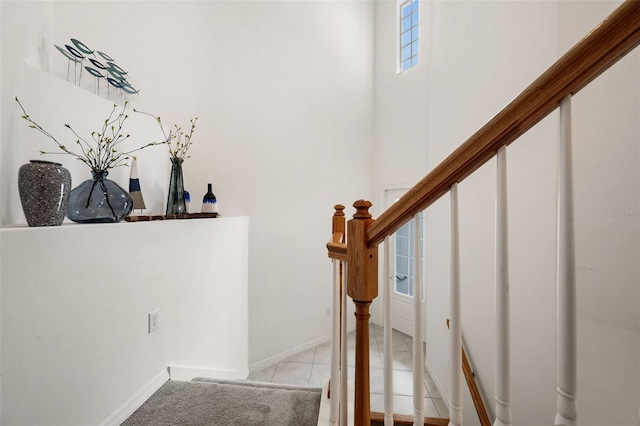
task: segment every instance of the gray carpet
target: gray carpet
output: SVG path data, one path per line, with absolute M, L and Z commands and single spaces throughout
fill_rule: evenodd
M 317 426 L 322 389 L 298 387 L 265 383 L 219 380 L 197 378 L 190 382 L 178 381 L 168 381 L 131 416 L 121 426 L 289 426 Z

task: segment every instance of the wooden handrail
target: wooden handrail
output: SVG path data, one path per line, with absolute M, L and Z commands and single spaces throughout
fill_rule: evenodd
M 502 110 L 380 216 L 367 230 L 367 242 L 370 247 L 380 244 L 386 236 L 393 234 L 415 214 L 425 209 L 446 193 L 452 184 L 461 181 L 495 155 L 497 149 L 512 142 L 557 108 L 564 97 L 576 93 L 633 49 L 640 43 L 640 0 L 627 0 L 598 26 L 563 56 Z
M 328 257 L 333 259 L 338 260 L 345 262 L 347 261 L 347 245 L 344 243 L 336 242 L 336 240 L 344 237 L 344 234 L 336 233 L 332 238 L 327 244 L 328 253 Z

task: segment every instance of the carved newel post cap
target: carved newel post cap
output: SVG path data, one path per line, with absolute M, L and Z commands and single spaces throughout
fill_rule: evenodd
M 335 211 L 334 216 L 342 217 L 345 216 L 344 212 L 345 206 L 340 204 L 338 204 L 334 206 Z
M 356 212 L 353 216 L 354 219 L 371 219 L 372 215 L 368 211 L 372 204 L 369 200 L 357 200 L 352 206 L 356 208 Z

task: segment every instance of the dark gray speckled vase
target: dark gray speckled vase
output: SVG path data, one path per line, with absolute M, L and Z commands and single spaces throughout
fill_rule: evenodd
M 50 226 L 58 226 L 62 224 L 67 208 L 71 186 L 71 177 L 69 171 L 59 163 L 36 160 L 30 160 L 30 163 L 20 167 L 18 175 L 18 187 L 23 210 L 29 227 Z

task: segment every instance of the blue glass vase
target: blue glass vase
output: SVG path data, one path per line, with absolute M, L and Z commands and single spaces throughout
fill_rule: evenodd
M 67 210 L 67 217 L 71 220 L 78 223 L 115 223 L 119 222 L 129 215 L 133 207 L 133 202 L 130 194 L 113 181 L 106 178 L 108 174 L 108 170 L 92 170 L 93 179 L 85 181 L 72 190 L 69 197 L 69 202 Z

